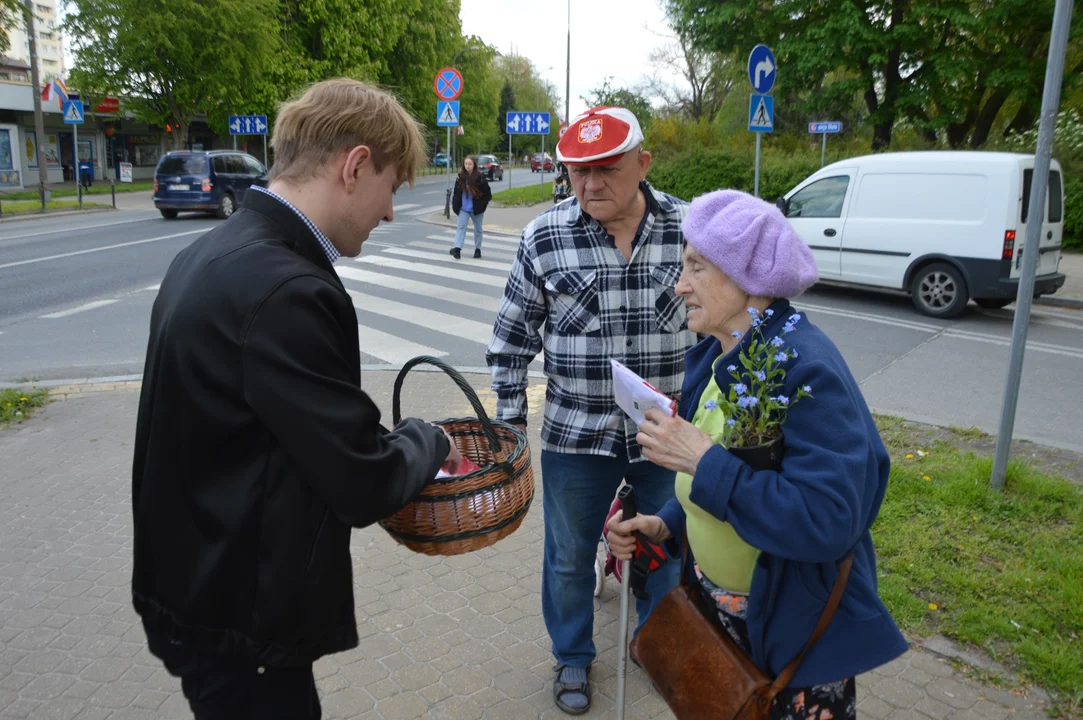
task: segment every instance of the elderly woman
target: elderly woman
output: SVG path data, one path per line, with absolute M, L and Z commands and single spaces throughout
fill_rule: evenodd
M 637 530 L 680 557 L 679 541 L 689 539 L 688 581 L 701 595 L 701 606 L 714 608 L 716 625 L 730 634 L 764 672 L 774 677 L 799 654 L 815 627 L 839 573 L 839 563 L 852 551 L 855 558 L 842 602 L 827 631 L 801 662 L 789 687 L 775 699 L 771 717 L 840 720 L 855 717 L 855 676 L 900 656 L 908 646 L 877 593 L 875 554 L 870 531 L 884 497 L 889 475 L 889 458 L 865 401 L 840 352 L 824 333 L 793 309 L 786 298 L 801 294 L 818 279 L 811 253 L 775 207 L 739 191 L 720 191 L 695 199 L 682 226 L 687 243 L 677 292 L 686 300 L 689 328 L 707 337 L 689 351 L 678 418 L 651 410 L 637 437 L 648 460 L 677 472 L 676 495 L 656 516 L 640 516 L 622 523 L 618 513 L 609 523 L 609 546 L 619 559 L 631 558 Z M 719 408 L 744 371 L 738 358 L 757 334 L 788 349 L 781 395 L 784 400 L 797 398 L 782 426 L 784 446 L 779 470 L 755 470 L 715 441 L 729 421 Z

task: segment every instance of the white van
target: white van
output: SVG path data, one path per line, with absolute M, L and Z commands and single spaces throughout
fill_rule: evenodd
M 815 256 L 821 280 L 908 292 L 917 310 L 932 317 L 949 318 L 961 314 L 972 297 L 982 308 L 1001 308 L 1015 301 L 1020 273 L 1034 163 L 1033 155 L 985 152 L 891 152 L 849 159 L 824 167 L 778 200 L 778 205 Z M 1040 259 L 1034 295 L 1054 294 L 1066 281 L 1059 272 L 1063 226 L 1063 185 L 1060 165 L 1053 160 L 1049 177 L 1047 211 L 1039 242 Z

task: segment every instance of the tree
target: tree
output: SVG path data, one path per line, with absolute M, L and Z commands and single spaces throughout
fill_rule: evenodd
M 503 87 L 501 91 L 499 109 L 497 120 L 502 140 L 503 147 L 507 147 L 509 143 L 509 135 L 507 131 L 506 122 L 507 114 L 517 109 L 516 106 L 516 99 L 514 90 L 509 79 L 505 78 Z
M 685 36 L 678 34 L 666 45 L 653 51 L 650 56 L 651 62 L 669 72 L 678 74 L 688 84 L 686 88 L 674 87 L 656 74 L 652 77 L 647 86 L 652 94 L 663 102 L 667 109 L 678 112 L 690 121 L 712 121 L 722 108 L 738 78 L 739 70 L 733 56 L 728 56 L 698 48 Z
M 604 80 L 602 85 L 592 90 L 588 97 L 581 97 L 590 107 L 603 106 L 601 105 L 623 107 L 631 111 L 636 117 L 642 127 L 646 128 L 651 122 L 654 112 L 649 100 L 642 92 L 625 88 L 614 88 L 611 83 L 612 78 L 607 76 Z
M 1034 106 L 1040 91 L 1054 0 L 846 0 L 666 0 L 676 27 L 700 49 L 744 55 L 758 42 L 767 42 L 777 52 L 780 84 L 802 98 L 808 111 L 846 110 L 858 96 L 864 102 L 867 120 L 873 127 L 873 150 L 888 148 L 897 122 L 909 121 L 932 141 L 943 135 L 948 144 L 982 143 L 1011 96 L 1015 95 L 1023 112 Z M 1079 72 L 1066 75 L 1066 82 L 1077 83 Z
M 121 96 L 140 119 L 151 124 L 170 125 L 174 148 L 183 148 L 186 144 L 191 119 L 203 112 L 219 116 L 246 109 L 231 99 L 243 96 L 247 87 L 260 86 L 265 70 L 281 51 L 277 21 L 278 3 L 274 0 L 249 0 L 242 4 L 232 0 L 72 0 L 65 28 L 73 42 L 76 55 L 75 71 L 82 82 L 95 90 Z
M 9 28 L 26 27 L 25 14 L 27 10 L 26 4 L 20 0 L 0 0 L 0 53 L 6 53 L 10 48 Z

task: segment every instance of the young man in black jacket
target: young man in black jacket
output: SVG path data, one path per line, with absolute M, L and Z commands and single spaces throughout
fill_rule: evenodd
M 133 602 L 144 623 L 150 649 L 178 677 L 197 720 L 227 718 L 310 720 L 321 716 L 311 665 L 317 658 L 357 646 L 350 548 L 351 527 L 365 527 L 402 509 L 456 452 L 442 429 L 411 418 L 391 432 L 381 426 L 379 409 L 361 389 L 358 326 L 353 303 L 331 264 L 341 255 L 356 256 L 378 222 L 393 220 L 392 195 L 426 159 L 418 125 L 390 95 L 350 79 L 317 83 L 279 112 L 272 142 L 276 157 L 269 189 L 252 188 L 238 213 L 179 253 L 163 279 L 154 305 L 138 415 L 133 470 L 134 551 Z

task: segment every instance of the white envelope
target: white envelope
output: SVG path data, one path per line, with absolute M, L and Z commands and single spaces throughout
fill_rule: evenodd
M 644 423 L 646 412 L 655 407 L 670 416 L 676 416 L 677 406 L 673 400 L 656 389 L 640 376 L 616 360 L 611 359 L 614 387 L 614 397 L 619 407 L 634 421 L 638 424 Z

